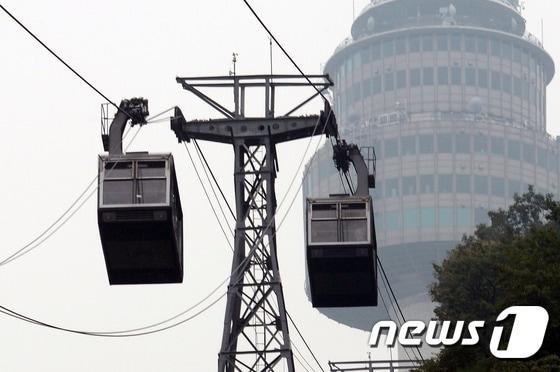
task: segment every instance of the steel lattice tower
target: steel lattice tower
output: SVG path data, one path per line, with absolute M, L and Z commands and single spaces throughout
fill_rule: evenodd
M 276 144 L 320 134 L 336 135 L 336 122 L 328 104 L 320 116 L 288 116 L 320 93 L 315 94 L 281 117 L 275 117 L 275 91 L 277 87 L 310 86 L 308 81 L 302 82 L 302 77 L 297 75 L 261 76 L 242 76 L 191 78 L 177 78 L 184 88 L 203 100 L 227 118 L 223 119 L 187 122 L 178 108 L 172 121 L 172 128 L 181 142 L 199 139 L 230 144 L 234 147 L 234 173 L 236 212 L 235 244 L 230 281 L 228 291 L 223 335 L 218 365 L 218 372 L 251 371 L 274 371 L 283 364 L 291 372 L 295 370 L 289 336 L 286 311 L 277 257 L 275 217 L 276 211 L 275 180 L 277 172 Z M 245 88 L 265 88 L 265 116 L 257 118 L 245 118 Z M 201 92 L 200 87 L 224 87 L 233 88 L 235 109 L 231 111 Z M 309 76 L 309 78 L 321 81 L 313 84 L 322 91 L 333 84 L 326 76 Z

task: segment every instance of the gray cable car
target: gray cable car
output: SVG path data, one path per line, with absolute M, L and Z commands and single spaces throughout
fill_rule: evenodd
M 306 224 L 307 266 L 311 300 L 314 307 L 344 307 L 377 306 L 376 242 L 374 225 L 372 199 L 369 195 L 369 185 L 373 186 L 374 177 L 369 176 L 367 166 L 357 146 L 344 144 L 345 149 L 341 154 L 354 164 L 358 178 L 358 186 L 354 195 L 332 195 L 328 198 L 308 198 L 306 209 L 307 219 Z
M 117 113 L 111 125 L 108 141 L 104 141 L 110 154 L 99 156 L 98 225 L 110 284 L 130 284 L 181 283 L 183 276 L 183 240 L 182 211 L 172 154 L 122 153 L 122 131 L 130 113 L 141 104 L 146 105 L 145 101 L 138 102 L 132 100 L 121 103 L 122 112 Z M 137 123 L 143 122 L 137 118 Z

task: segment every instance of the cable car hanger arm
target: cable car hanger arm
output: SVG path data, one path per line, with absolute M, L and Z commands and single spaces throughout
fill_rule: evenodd
M 352 163 L 357 175 L 357 186 L 354 195 L 359 196 L 365 196 L 369 195 L 369 188 L 374 187 L 375 182 L 373 177 L 370 177 L 368 167 L 358 146 L 354 144 L 347 144 L 345 140 L 339 140 L 333 147 L 333 158 L 336 168 L 344 173 L 348 173 L 349 169 L 349 163 Z
M 122 143 L 123 132 L 129 119 L 132 125 L 140 124 L 141 125 L 146 123 L 146 118 L 149 114 L 148 107 L 148 103 L 147 99 L 139 98 L 123 99 L 119 105 L 119 109 L 111 123 L 108 136 L 103 134 L 103 140 L 104 150 L 109 152 L 109 157 L 119 156 L 123 154 Z

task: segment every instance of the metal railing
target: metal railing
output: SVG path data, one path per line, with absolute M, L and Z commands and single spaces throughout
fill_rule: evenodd
M 500 3 L 505 5 L 516 10 L 517 11 L 521 11 L 521 7 L 519 3 L 519 1 L 511 0 L 490 0 L 492 1 Z M 371 3 L 372 6 L 376 6 L 385 3 L 390 2 L 395 0 L 372 0 Z
M 365 372 L 381 371 L 392 372 L 409 371 L 414 370 L 419 367 L 419 362 L 411 360 L 400 360 L 380 361 L 369 360 L 365 361 L 333 362 L 329 361 L 330 372 L 356 372 L 360 371 Z

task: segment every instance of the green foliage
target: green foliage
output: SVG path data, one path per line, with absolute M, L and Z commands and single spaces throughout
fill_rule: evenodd
M 490 226 L 480 225 L 472 236 L 464 237 L 462 241 L 448 256 L 441 265 L 434 265 L 435 281 L 431 288 L 432 299 L 438 304 L 434 312 L 439 320 L 485 320 L 487 325 L 481 333 L 481 342 L 473 347 L 456 346 L 443 348 L 436 358 L 427 362 L 421 370 L 430 371 L 559 371 L 560 360 L 558 356 L 560 348 L 560 204 L 549 195 L 536 194 L 531 187 L 523 196 L 516 196 L 514 203 L 510 208 L 489 213 L 491 221 Z M 539 305 L 548 310 L 550 319 L 546 336 L 540 352 L 528 361 L 501 361 L 491 356 L 488 346 L 493 323 L 499 313 L 506 308 L 514 305 Z

